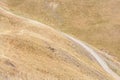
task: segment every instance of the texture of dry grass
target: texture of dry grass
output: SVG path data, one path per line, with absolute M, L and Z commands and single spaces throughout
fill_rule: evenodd
M 0 66 L 0 79 L 3 80 L 8 80 L 6 79 L 13 80 L 20 80 L 18 79 L 27 80 L 102 80 L 113 80 L 113 78 L 101 68 L 101 66 L 96 62 L 92 56 L 81 47 L 71 41 L 60 34 L 60 33 L 53 29 L 45 25 L 44 25 L 32 22 L 27 19 L 26 18 L 17 16 L 10 13 L 7 13 L 7 10 L 0 8 L 0 13 L 1 11 L 0 18 Z
M 52 26 L 67 33 L 71 34 L 82 40 L 87 42 L 98 48 L 115 56 L 120 57 L 119 50 L 120 52 L 120 36 L 119 38 L 120 30 L 120 26 L 119 19 L 120 21 L 119 15 L 120 11 L 119 10 L 120 6 L 118 5 L 120 4 L 119 0 L 101 0 L 103 1 L 97 0 L 74 0 L 76 1 L 70 0 L 6 0 L 6 2 L 11 8 L 11 10 L 17 14 L 26 16 L 27 17 L 38 20 L 44 23 Z

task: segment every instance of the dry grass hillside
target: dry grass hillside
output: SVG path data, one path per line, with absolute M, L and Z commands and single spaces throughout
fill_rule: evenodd
M 39 21 L 49 25 L 52 26 L 57 29 L 73 35 L 82 40 L 87 42 L 92 45 L 98 48 L 115 56 L 120 57 L 120 52 L 119 54 L 120 48 L 120 35 L 119 37 L 120 31 L 120 25 L 119 20 L 120 20 L 119 16 L 120 10 L 119 11 L 120 5 L 120 1 L 118 0 L 77 0 L 73 1 L 75 0 L 0 0 L 6 2 L 12 11 L 17 14 L 34 19 L 39 20 Z
M 112 76 L 113 75 L 108 74 L 98 63 L 90 53 L 88 52 L 82 47 L 64 36 L 58 31 L 48 26 L 36 21 L 31 20 L 20 15 L 27 15 L 27 17 L 35 18 L 36 13 L 37 15 L 39 12 L 39 10 L 35 10 L 38 3 L 39 0 L 11 0 L 10 4 L 8 0 L 0 0 L 0 52 L 0 80 L 114 80 Z M 116 73 L 120 74 L 120 69 L 119 71 L 120 64 L 115 61 L 114 57 L 110 57 L 105 55 L 100 52 L 99 52 L 104 59 L 109 65 Z M 29 8 L 28 10 L 30 4 L 25 4 L 28 3 L 34 3 L 31 6 L 36 4 L 36 6 L 31 9 L 31 12 L 38 11 L 38 13 L 37 12 L 29 14 Z M 44 21 L 46 21 L 40 15 L 45 15 L 40 12 L 42 14 L 40 14 L 36 17 L 36 20 L 38 18 Z M 28 11 L 24 12 L 25 8 Z M 63 28 L 67 30 L 68 27 Z M 9 5 L 12 5 L 10 9 Z M 49 25 L 51 22 L 49 23 L 50 20 L 48 20 Z M 77 26 L 76 26 L 74 30 L 76 30 Z M 29 2 L 29 1 L 33 1 L 34 2 Z M 82 27 L 78 27 L 79 29 Z M 70 31 L 66 31 L 71 33 Z M 74 31 L 72 33 L 76 34 L 74 32 Z M 72 26 L 71 28 L 68 29 L 72 29 Z M 41 3 L 42 0 L 40 0 Z M 11 10 L 12 8 L 13 12 Z

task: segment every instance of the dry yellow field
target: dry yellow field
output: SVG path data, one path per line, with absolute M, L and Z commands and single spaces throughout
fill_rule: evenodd
M 80 39 L 87 42 L 92 45 L 102 50 L 111 54 L 111 55 L 120 57 L 120 35 L 119 37 L 120 31 L 120 25 L 119 20 L 120 20 L 119 16 L 120 10 L 119 11 L 120 5 L 120 4 L 119 0 L 101 0 L 103 1 L 97 0 L 74 0 L 76 1 L 70 0 L 4 0 L 4 2 L 6 2 L 14 13 L 27 17 L 38 20 L 39 21 L 49 25 L 57 29 L 67 33 L 71 34 Z
M 87 12 L 82 15 L 84 13 L 78 10 L 80 6 L 77 3 L 80 3 L 85 6 L 86 12 L 91 10 L 86 10 L 93 7 L 90 7 L 98 1 L 93 0 L 89 1 L 77 0 L 75 2 L 72 0 L 57 0 L 53 2 L 50 0 L 47 1 L 43 0 L 0 0 L 0 80 L 115 80 L 112 75 L 106 72 L 89 52 L 87 51 L 81 46 L 70 40 L 60 33 L 60 30 L 73 35 L 78 38 L 83 40 L 98 48 L 108 51 L 112 52 L 111 55 L 115 54 L 111 57 L 108 53 L 108 55 L 103 53 L 96 49 L 95 50 L 99 55 L 103 57 L 103 58 L 111 68 L 114 71 L 120 76 L 120 63 L 116 60 L 119 58 L 113 57 L 119 54 L 119 35 L 118 37 L 119 31 L 119 26 L 114 27 L 113 23 L 109 24 L 99 21 L 99 16 L 100 15 L 92 15 L 92 13 L 96 13 L 96 10 L 91 11 L 89 14 Z M 92 2 L 93 4 L 89 5 L 85 5 Z M 94 21 L 87 21 L 91 18 Z M 96 20 L 94 20 L 93 16 L 96 16 Z M 38 22 L 31 19 L 33 19 L 37 20 L 41 22 Z M 59 10 L 53 10 L 57 8 Z M 102 25 L 103 25 L 107 27 L 102 27 Z M 85 10 L 81 7 L 81 9 Z M 108 30 L 107 32 L 104 30 Z M 48 5 L 46 4 L 51 3 Z M 63 5 L 60 7 L 58 6 Z

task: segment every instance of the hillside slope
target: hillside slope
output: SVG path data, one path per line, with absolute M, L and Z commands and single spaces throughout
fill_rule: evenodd
M 61 34 L 60 32 L 48 26 L 36 21 L 20 16 L 14 14 L 8 9 L 10 8 L 5 8 L 8 6 L 1 5 L 0 8 L 0 66 L 0 79 L 3 80 L 31 80 L 102 80 L 114 80 L 113 76 L 107 73 L 98 63 L 92 55 L 81 46 L 77 44 Z M 103 57 L 106 62 L 110 63 L 116 66 L 117 64 L 117 67 L 110 67 L 113 68 L 119 75 L 120 71 L 119 68 L 117 68 L 120 66 L 116 61 L 112 61 L 112 58 L 107 58 L 103 53 Z
M 119 12 L 120 5 L 119 7 L 120 3 L 119 0 L 77 0 L 76 1 L 72 0 L 18 0 L 1 0 L 7 3 L 11 10 L 17 14 L 22 15 L 23 15 L 26 17 L 27 17 L 38 20 L 41 22 L 45 23 L 52 26 L 57 29 L 73 35 L 82 40 L 87 42 L 92 45 L 110 54 L 118 57 L 119 60 L 120 54 L 120 36 L 119 38 L 120 30 L 120 26 L 119 20 L 120 20 L 119 16 L 120 10 Z
M 20 16 L 13 13 L 12 13 L 7 5 L 1 2 L 0 9 L 0 66 L 0 80 L 51 80 L 102 80 L 114 80 L 114 76 L 108 73 L 107 73 L 95 58 L 95 57 L 91 55 L 89 51 L 87 51 L 84 47 L 79 45 L 79 44 L 63 35 L 61 32 L 54 29 L 48 26 L 37 21 Z M 116 74 L 120 75 L 120 71 L 119 66 L 120 68 L 120 63 L 113 57 L 108 57 L 111 55 L 106 55 L 106 53 L 103 53 L 93 48 L 96 53 L 102 57 L 102 58 L 108 65 Z

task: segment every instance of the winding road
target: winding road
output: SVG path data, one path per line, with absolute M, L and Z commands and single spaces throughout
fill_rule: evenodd
M 117 80 L 120 80 L 120 76 L 113 71 L 112 72 L 112 68 L 111 70 L 110 68 L 104 60 L 91 48 L 89 47 L 81 41 L 74 38 L 67 34 L 64 33 L 62 34 L 68 38 L 81 46 L 85 49 L 87 50 L 85 51 L 88 51 L 97 61 L 106 72 L 107 72 Z
M 81 41 L 76 39 L 65 33 L 60 32 L 60 34 L 64 34 L 62 35 L 64 36 L 71 40 L 72 41 L 73 41 L 81 46 L 85 49 L 87 50 L 85 51 L 87 51 L 94 57 L 104 70 L 112 76 L 117 80 L 120 80 L 120 76 L 118 75 L 113 71 L 112 72 L 112 68 L 111 70 L 110 68 L 104 60 L 91 48 L 89 47 Z M 52 28 L 46 25 L 34 20 L 19 16 L 12 13 L 11 12 L 0 7 L 0 14 L 7 15 L 7 17 L 11 18 L 14 17 L 19 18 L 25 21 L 26 22 L 27 22 L 37 25 L 41 26 L 42 25 L 50 28 L 51 30 Z

